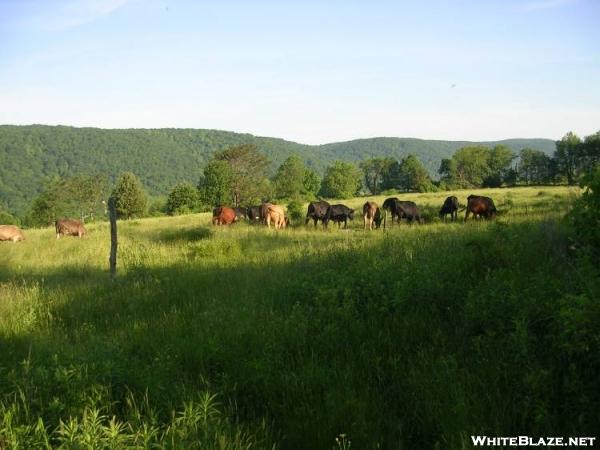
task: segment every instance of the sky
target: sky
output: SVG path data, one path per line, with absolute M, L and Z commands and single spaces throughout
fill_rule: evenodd
M 273 0 L 0 0 L 0 124 L 55 124 L 109 128 L 203 128 L 228 130 L 315 144 L 380 136 L 454 140 L 490 140 L 532 137 L 558 139 L 570 130 L 584 137 L 600 130 L 600 0 L 479 0 L 431 1 L 337 0 L 309 1 Z

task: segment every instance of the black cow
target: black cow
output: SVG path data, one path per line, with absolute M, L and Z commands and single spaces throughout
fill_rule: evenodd
M 414 202 L 410 201 L 402 201 L 398 199 L 394 197 L 385 200 L 383 204 L 383 208 L 390 211 L 392 216 L 392 225 L 395 218 L 399 224 L 402 218 L 408 219 L 407 220 L 412 223 L 415 220 L 422 223 L 422 219 L 419 212 L 418 208 Z
M 457 196 L 448 196 L 445 201 L 439 212 L 440 219 L 445 221 L 446 216 L 449 214 L 451 215 L 451 221 L 457 221 L 457 212 L 459 208 L 459 204 Z
M 248 219 L 252 222 L 257 222 L 263 220 L 263 217 L 261 217 L 261 206 L 259 205 L 257 206 L 251 206 L 247 208 L 246 209 L 246 215 Z
M 400 223 L 400 219 L 404 218 L 411 223 L 416 220 L 417 222 L 421 223 L 422 221 L 417 205 L 411 201 L 396 201 L 396 208 L 399 213 L 398 218 L 398 223 Z
M 305 221 L 305 225 L 308 224 L 311 219 L 314 221 L 314 227 L 316 228 L 318 220 L 320 220 L 324 223 L 325 216 L 330 205 L 327 201 L 317 201 L 309 203 Z
M 248 217 L 247 208 L 237 207 L 233 208 L 233 209 L 235 212 L 235 217 L 236 215 L 235 221 L 240 221 L 245 219 Z
M 323 221 L 324 228 L 327 229 L 328 221 L 338 222 L 338 229 L 343 221 L 344 223 L 344 228 L 347 228 L 347 220 L 353 220 L 354 210 L 342 204 L 337 204 L 335 205 L 330 205 L 328 208 Z
M 382 205 L 383 209 L 391 211 L 392 219 L 391 223 L 393 224 L 395 218 L 396 220 L 396 217 L 399 223 L 400 217 L 400 211 L 398 211 L 397 206 L 398 198 L 393 197 L 391 198 L 387 198 Z

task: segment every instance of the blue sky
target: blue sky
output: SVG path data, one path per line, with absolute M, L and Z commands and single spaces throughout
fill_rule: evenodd
M 559 138 L 569 129 L 583 136 L 600 130 L 600 0 L 410 1 L 333 1 L 49 0 L 0 0 L 0 124 L 44 123 L 111 128 L 185 127 L 222 129 L 278 137 L 312 144 L 377 136 L 405 136 L 434 139 L 488 140 L 515 137 Z

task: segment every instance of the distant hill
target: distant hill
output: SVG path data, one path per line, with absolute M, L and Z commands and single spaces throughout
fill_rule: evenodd
M 107 129 L 36 125 L 26 126 L 2 125 L 0 129 L 0 207 L 3 203 L 12 213 L 23 215 L 34 197 L 39 193 L 44 181 L 56 175 L 65 176 L 90 173 L 103 173 L 113 180 L 123 171 L 132 171 L 139 177 L 151 195 L 165 194 L 179 181 L 197 182 L 203 167 L 214 152 L 236 145 L 246 143 L 254 144 L 273 161 L 272 171 L 291 154 L 297 154 L 312 168 L 320 173 L 334 160 L 358 161 L 372 157 L 389 156 L 399 159 L 408 154 L 415 154 L 434 176 L 442 158 L 450 157 L 458 148 L 478 143 L 465 141 L 445 141 L 387 137 L 364 139 L 320 145 L 306 145 L 275 138 L 263 137 L 225 131 L 197 129 Z M 546 139 L 510 139 L 496 142 L 478 142 L 487 145 L 504 144 L 516 151 L 527 146 L 550 154 L 554 153 L 554 141 Z

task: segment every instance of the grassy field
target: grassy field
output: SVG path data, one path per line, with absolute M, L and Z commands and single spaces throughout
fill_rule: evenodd
M 120 222 L 118 280 L 111 282 L 108 275 L 108 223 L 91 224 L 87 237 L 56 240 L 52 229 L 26 230 L 26 242 L 0 245 L 0 448 L 241 448 L 324 449 L 352 447 L 356 449 L 471 448 L 469 435 L 591 436 L 600 429 L 599 335 L 595 328 L 599 322 L 600 271 L 579 258 L 561 221 L 579 192 L 562 186 L 472 191 L 492 196 L 501 215 L 494 222 L 440 223 L 436 212 L 448 193 L 400 195 L 423 207 L 426 225 L 402 225 L 371 232 L 363 231 L 360 214 L 347 230 L 295 226 L 282 232 L 244 224 L 212 228 L 208 214 Z M 359 209 L 366 198 L 342 202 Z M 455 193 L 463 204 L 471 191 Z

